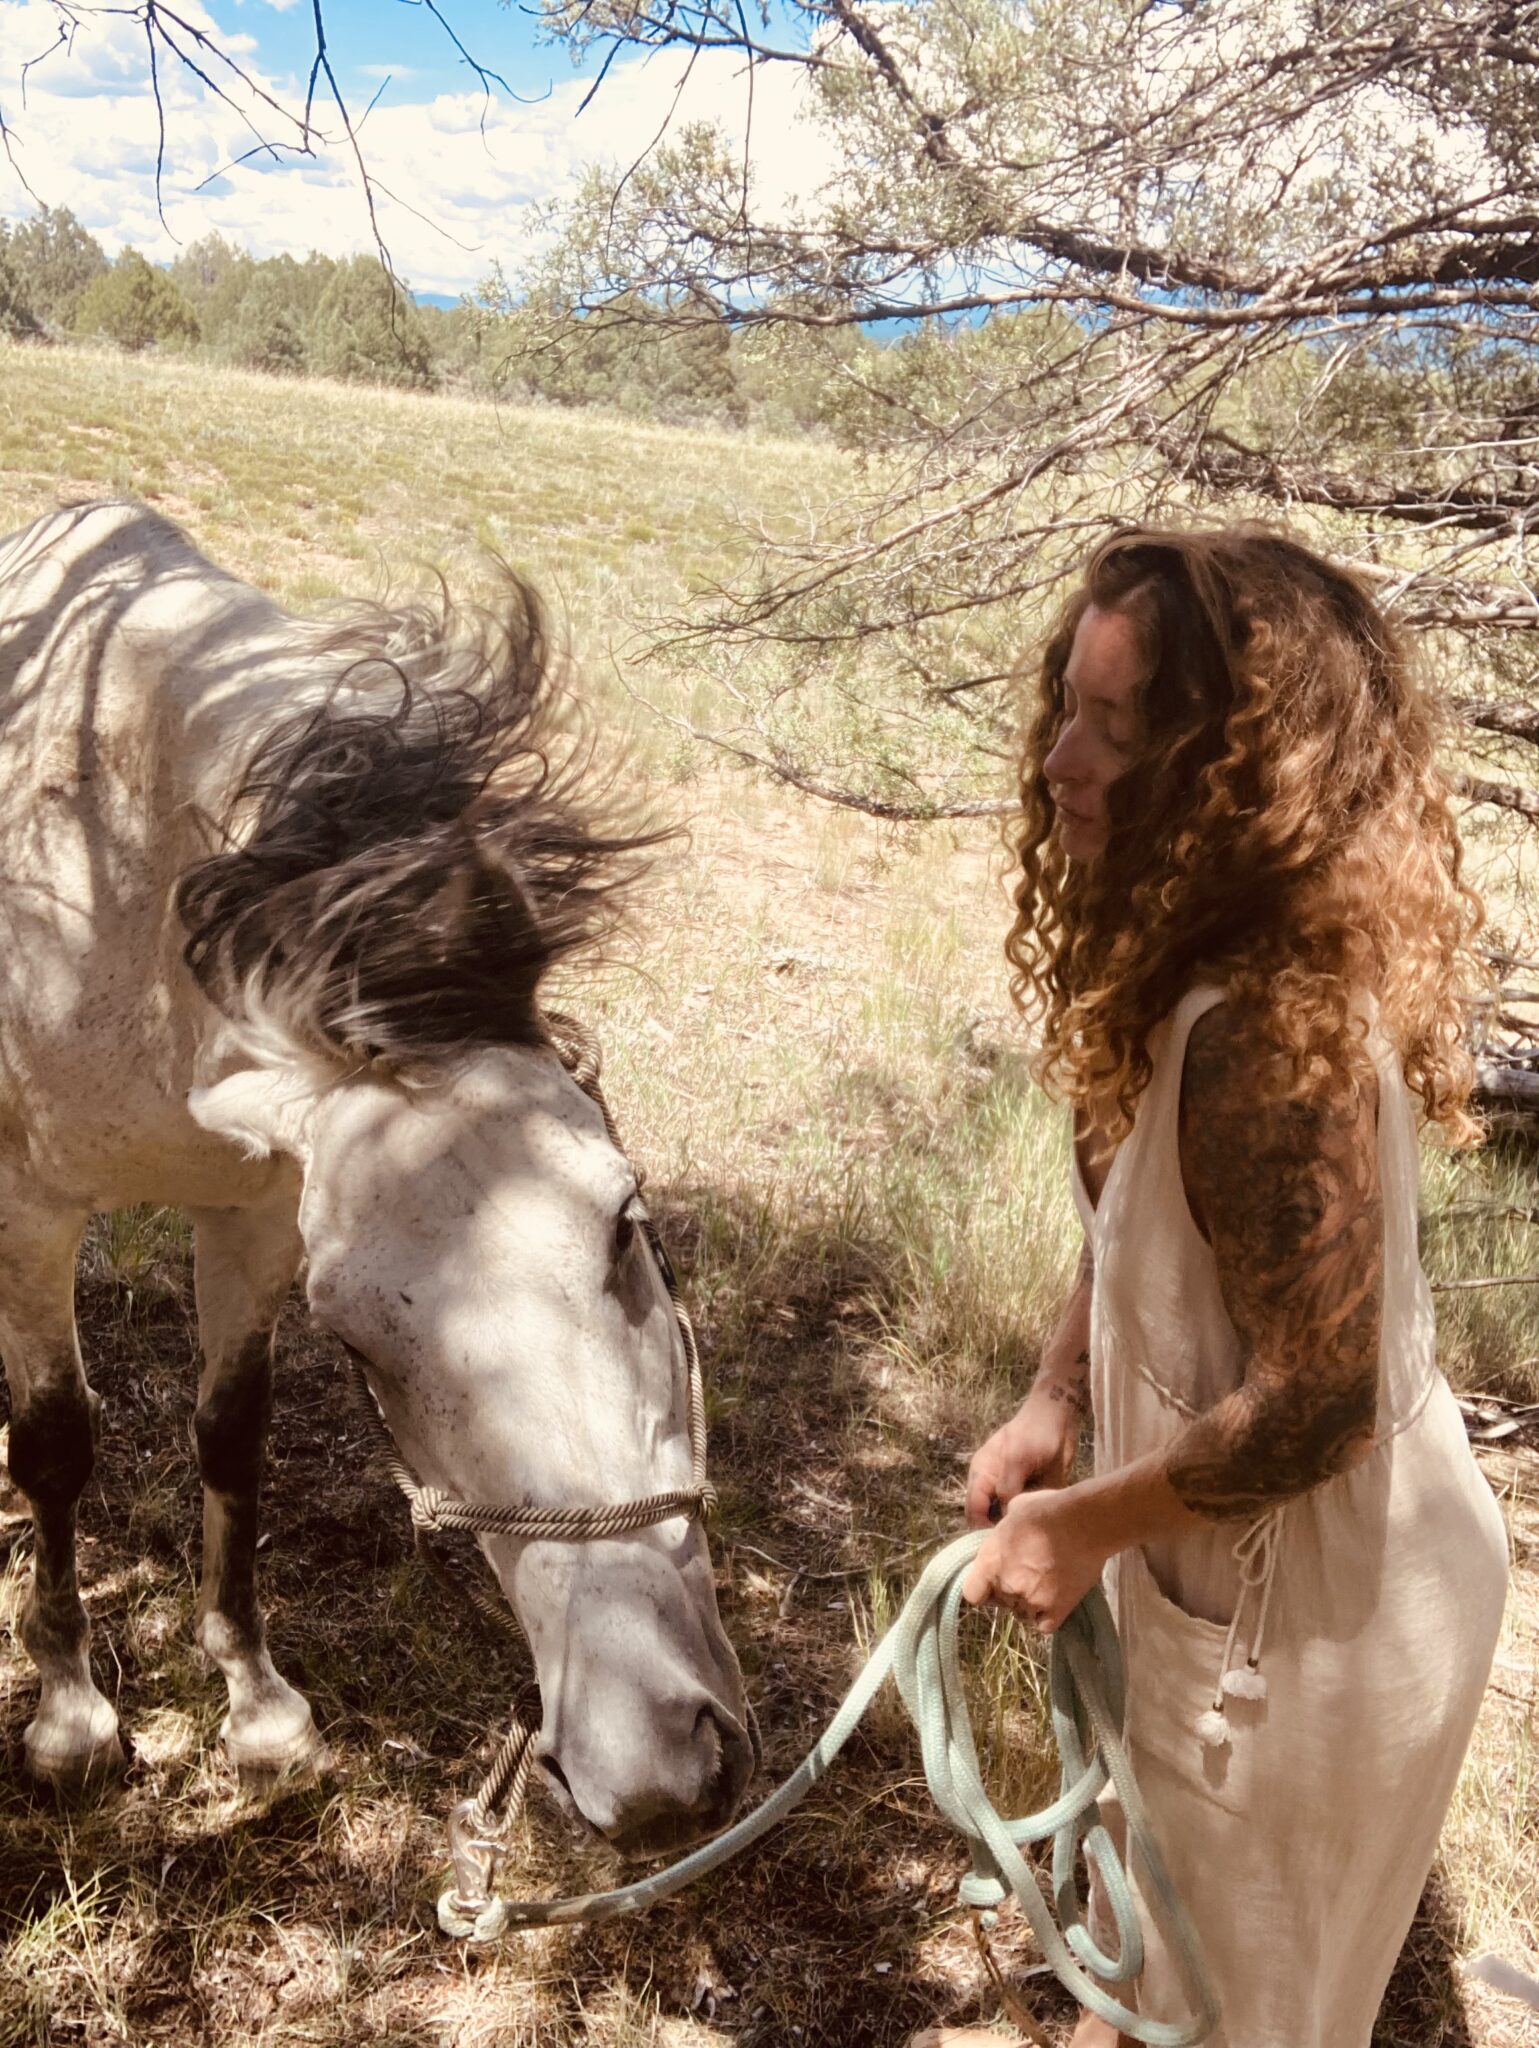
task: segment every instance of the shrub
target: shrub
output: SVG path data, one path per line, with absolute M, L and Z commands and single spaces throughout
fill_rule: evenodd
M 9 250 L 9 238 L 4 227 L 0 222 L 0 336 L 13 340 L 37 339 L 41 333 L 41 325 L 27 299 Z
M 199 324 L 186 299 L 167 275 L 151 266 L 138 252 L 126 247 L 110 270 L 93 279 L 82 294 L 76 318 L 77 329 L 83 333 L 102 333 L 127 351 L 137 352 L 151 346 L 198 340 Z
M 337 265 L 316 307 L 308 339 L 309 368 L 316 374 L 345 380 L 421 388 L 430 387 L 437 381 L 427 340 L 413 303 L 372 258 L 359 256 Z
M 108 271 L 108 261 L 100 245 L 67 208 L 41 208 L 28 220 L 13 227 L 8 238 L 8 255 L 23 301 L 37 321 L 65 331 L 73 326 L 82 296 L 93 280 Z

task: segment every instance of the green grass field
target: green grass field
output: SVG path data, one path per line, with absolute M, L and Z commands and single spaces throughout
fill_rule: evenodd
M 729 772 L 638 717 L 622 683 L 685 707 L 692 678 L 630 667 L 636 621 L 745 562 L 753 538 L 842 487 L 837 451 L 344 388 L 284 385 L 192 364 L 0 349 L 0 532 L 68 497 L 132 491 L 177 517 L 210 554 L 300 606 L 446 572 L 474 583 L 476 550 L 494 549 L 537 580 L 569 636 L 603 742 L 629 745 L 632 785 L 688 830 L 646 888 L 623 968 L 561 991 L 601 1032 L 611 1104 L 649 1179 L 702 1332 L 710 1384 L 720 1595 L 779 1777 L 801 1756 L 928 1549 L 955 1529 L 966 1454 L 1022 1390 L 1076 1253 L 1062 1117 L 1032 1089 L 1004 978 L 1002 856 L 983 827 L 897 834 Z M 282 1337 L 265 1577 L 275 1657 L 310 1694 L 335 1762 L 318 1784 L 243 1803 L 213 1747 L 222 1697 L 190 1643 L 198 1488 L 187 1435 L 195 1377 L 187 1248 L 176 1217 L 137 1213 L 98 1226 L 80 1276 L 82 1347 L 107 1404 L 101 1470 L 84 1504 L 82 1554 L 100 1681 L 117 1699 L 136 1754 L 126 1785 L 93 1810 L 58 1812 L 22 1784 L 19 1749 L 34 1683 L 18 1645 L 0 1663 L 0 2048 L 59 2042 L 493 2048 L 546 2044 L 875 2048 L 932 2019 L 993 2010 L 954 1890 L 960 1859 L 928 1800 L 901 1713 L 886 1703 L 825 1787 L 758 1856 L 641 1923 L 543 1935 L 479 1958 L 450 1948 L 432 1926 L 447 1808 L 472 1786 L 514 1682 L 460 1617 L 445 1617 L 412 1560 L 404 1512 L 385 1474 L 367 1463 L 333 1355 L 293 1304 Z M 1539 2018 L 1455 1978 L 1453 1959 L 1488 1947 L 1539 1968 L 1539 1805 L 1535 1793 L 1536 1501 L 1533 1457 L 1490 1457 L 1520 1561 L 1509 1629 L 1434 1886 L 1386 2008 L 1380 2048 L 1539 2042 Z M 1424 1192 L 1428 1269 L 1443 1282 L 1532 1270 L 1531 1202 L 1532 1159 L 1495 1148 L 1473 1159 L 1428 1158 Z M 1517 1286 L 1441 1293 L 1444 1362 L 1458 1386 L 1539 1394 L 1539 1289 Z M 974 1689 L 1004 1805 L 1039 1804 L 1046 1784 L 1036 1652 L 986 1625 Z M 512 1891 L 586 1888 L 610 1874 L 536 1796 L 504 1883 Z M 25 1525 L 10 1528 L 0 1619 L 12 1624 L 28 1566 Z M 1057 2038 L 1069 2011 L 1049 1994 L 1042 2009 Z M 1030 1944 L 1012 1930 L 1003 1950 L 1026 1966 Z

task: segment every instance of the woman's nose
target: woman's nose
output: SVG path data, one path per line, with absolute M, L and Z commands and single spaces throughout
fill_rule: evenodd
M 1050 782 L 1064 782 L 1076 780 L 1083 776 L 1084 770 L 1075 722 L 1071 721 L 1062 727 L 1043 764 L 1044 777 Z

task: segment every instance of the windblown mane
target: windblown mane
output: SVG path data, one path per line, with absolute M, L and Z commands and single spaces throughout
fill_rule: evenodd
M 221 826 L 224 847 L 180 878 L 175 904 L 188 933 L 184 958 L 209 1000 L 249 1031 L 345 1066 L 372 1060 L 408 1064 L 475 1047 L 540 1041 L 536 987 L 555 959 L 593 945 L 613 926 L 623 894 L 660 831 L 605 829 L 592 814 L 609 792 L 593 781 L 591 752 L 556 724 L 550 649 L 538 598 L 509 571 L 496 609 L 458 609 L 444 589 L 435 605 L 359 608 L 314 648 L 314 660 L 336 678 L 322 703 L 280 723 L 259 741 Z

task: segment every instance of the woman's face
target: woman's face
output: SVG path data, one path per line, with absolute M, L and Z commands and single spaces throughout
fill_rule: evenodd
M 1106 797 L 1111 784 L 1126 772 L 1132 758 L 1137 730 L 1136 696 L 1147 666 L 1135 624 L 1126 613 L 1090 606 L 1079 621 L 1064 676 L 1064 719 L 1044 766 L 1064 852 L 1071 860 L 1091 862 L 1104 850 L 1108 832 Z

